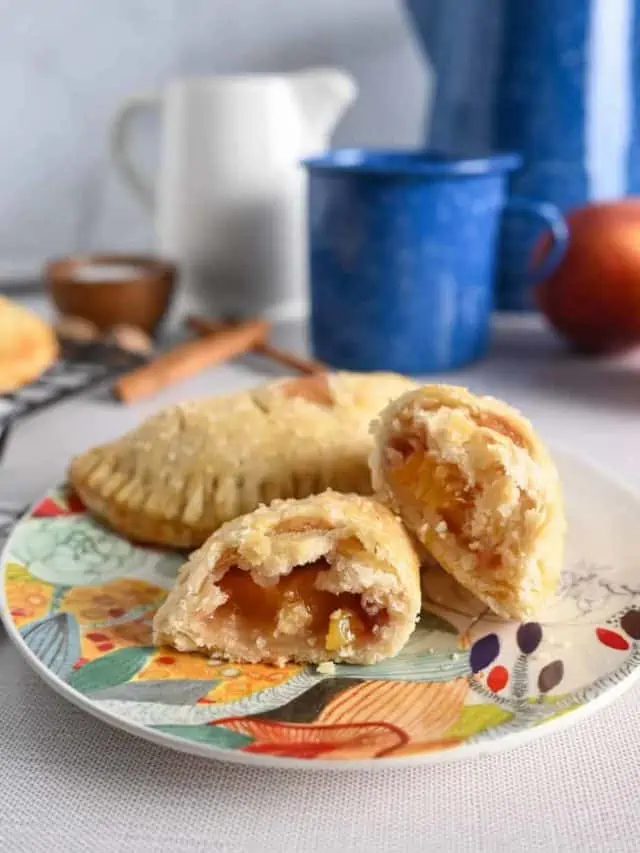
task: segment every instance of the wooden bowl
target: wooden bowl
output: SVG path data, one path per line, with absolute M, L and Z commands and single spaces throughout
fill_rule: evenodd
M 44 273 L 46 286 L 59 312 L 64 315 L 80 317 L 92 322 L 102 331 L 121 324 L 133 325 L 152 335 L 167 312 L 176 281 L 176 267 L 173 263 L 146 256 L 111 254 L 87 254 L 53 260 L 46 265 Z

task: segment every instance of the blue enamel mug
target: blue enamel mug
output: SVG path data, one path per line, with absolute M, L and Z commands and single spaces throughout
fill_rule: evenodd
M 521 197 L 507 197 L 507 178 L 520 164 L 520 157 L 509 153 L 471 159 L 456 159 L 420 151 L 381 151 L 342 148 L 304 161 L 308 171 L 311 309 L 311 343 L 315 356 L 333 367 L 360 371 L 385 370 L 419 374 L 452 369 L 482 357 L 489 342 L 498 243 L 502 216 L 507 213 L 541 220 L 552 235 L 552 246 L 534 273 L 522 272 L 533 280 L 547 276 L 562 258 L 568 239 L 566 223 L 554 205 Z

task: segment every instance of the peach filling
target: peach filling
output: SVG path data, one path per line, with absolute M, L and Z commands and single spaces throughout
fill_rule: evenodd
M 437 515 L 446 523 L 448 531 L 456 535 L 461 534 L 473 505 L 473 491 L 469 489 L 458 468 L 452 464 L 436 460 L 418 440 L 399 437 L 390 441 L 389 446 L 394 452 L 387 464 L 387 476 L 400 502 L 411 505 L 422 512 L 425 508 Z
M 288 574 L 281 577 L 276 585 L 263 587 L 255 583 L 248 572 L 236 566 L 231 566 L 217 584 L 229 599 L 215 611 L 215 618 L 233 618 L 241 631 L 253 638 L 286 635 L 306 638 L 314 644 L 322 642 L 327 651 L 335 651 L 348 646 L 369 641 L 375 632 L 374 628 L 387 622 L 387 613 L 382 608 L 376 612 L 364 605 L 360 594 L 347 592 L 335 593 L 315 588 L 318 574 L 329 569 L 330 565 L 324 558 L 310 564 L 296 567 Z
M 447 526 L 447 530 L 468 544 L 464 532 L 473 510 L 477 488 L 469 486 L 456 465 L 436 459 L 429 451 L 424 439 L 411 432 L 408 424 L 406 434 L 393 436 L 388 444 L 389 452 L 387 458 L 387 476 L 399 500 L 412 506 L 421 511 L 425 509 L 438 516 Z M 487 428 L 508 438 L 517 446 L 526 449 L 526 439 L 505 419 L 498 414 L 487 412 L 474 413 L 468 412 L 468 416 L 480 427 Z

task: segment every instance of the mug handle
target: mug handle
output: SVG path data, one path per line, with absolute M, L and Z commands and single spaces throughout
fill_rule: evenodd
M 560 264 L 567 250 L 569 242 L 569 229 L 565 218 L 558 207 L 548 202 L 537 201 L 523 196 L 511 196 L 506 205 L 506 212 L 523 215 L 532 218 L 542 220 L 551 233 L 552 244 L 542 261 L 532 270 L 525 273 L 531 284 L 536 284 L 546 278 L 554 272 Z
M 157 93 L 140 93 L 132 96 L 123 101 L 112 119 L 110 133 L 110 154 L 115 167 L 125 182 L 149 212 L 153 213 L 155 206 L 155 192 L 151 183 L 142 176 L 134 164 L 129 145 L 131 136 L 132 123 L 135 118 L 142 110 L 155 109 L 161 105 L 161 96 Z

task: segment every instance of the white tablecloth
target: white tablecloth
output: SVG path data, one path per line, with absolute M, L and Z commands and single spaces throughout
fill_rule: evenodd
M 69 705 L 38 679 L 0 630 L 0 851 L 19 853 L 134 851 L 165 853 L 301 851 L 308 853 L 342 851 L 446 851 L 472 853 L 519 851 L 635 851 L 640 843 L 640 811 L 637 786 L 640 779 L 640 687 L 633 688 L 615 704 L 571 728 L 505 754 L 455 764 L 371 773 L 275 771 L 224 765 L 168 751 L 112 729 Z M 503 396 L 530 414 L 546 438 L 606 465 L 633 485 L 640 486 L 640 362 L 637 357 L 605 363 L 565 358 L 551 338 L 526 322 L 499 332 L 490 359 L 450 378 L 478 390 Z M 275 371 L 254 358 L 211 371 L 148 402 L 129 409 L 118 406 L 104 394 L 66 404 L 21 425 L 0 465 L 0 504 L 28 502 L 62 476 L 69 455 L 118 433 L 170 400 L 251 385 Z

